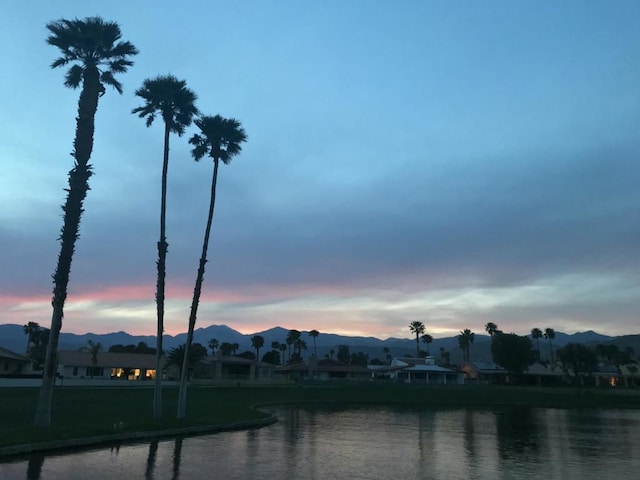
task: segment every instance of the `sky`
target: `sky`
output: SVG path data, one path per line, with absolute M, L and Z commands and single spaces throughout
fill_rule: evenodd
M 149 128 L 130 111 L 143 103 L 134 93 L 144 79 L 171 72 L 198 94 L 198 107 L 204 114 L 238 118 L 249 136 L 241 154 L 220 169 L 212 238 L 196 328 L 223 324 L 247 334 L 275 327 L 365 336 L 410 338 L 409 323 L 418 319 L 435 338 L 454 335 L 466 328 L 481 334 L 487 321 L 508 332 L 527 334 L 534 326 L 569 333 L 591 330 L 610 335 L 640 333 L 640 216 L 640 2 L 628 1 L 451 2 L 418 0 L 141 2 L 7 0 L 0 3 L 1 108 L 0 113 L 0 323 L 50 325 L 52 276 L 59 249 L 58 241 L 79 91 L 63 87 L 65 69 L 49 68 L 59 51 L 45 43 L 47 22 L 98 15 L 120 25 L 124 37 L 139 49 L 133 68 L 117 77 L 125 89 L 122 96 L 110 88 L 99 103 L 92 160 L 94 170 L 72 267 L 63 332 L 154 334 L 156 268 L 163 130 L 159 120 Z M 168 182 L 166 334 L 185 333 L 208 208 L 212 163 L 193 161 L 188 140 L 198 129 L 191 125 L 183 137 L 172 136 Z

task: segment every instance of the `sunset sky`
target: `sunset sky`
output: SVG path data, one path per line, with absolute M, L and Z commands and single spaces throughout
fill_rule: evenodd
M 142 103 L 134 94 L 144 79 L 171 72 L 197 93 L 201 112 L 240 119 L 249 137 L 242 154 L 220 169 L 218 199 L 197 328 L 220 323 L 247 334 L 274 327 L 380 337 L 410 337 L 408 323 L 420 319 L 434 337 L 454 335 L 466 327 L 480 333 L 490 320 L 506 331 L 524 334 L 537 327 L 570 333 L 592 329 L 605 334 L 640 333 L 640 27 L 640 1 L 497 2 L 401 1 L 268 1 L 182 2 L 1 1 L 0 150 L 0 323 L 50 325 L 52 277 L 59 249 L 58 238 L 79 92 L 63 87 L 65 70 L 48 68 L 59 52 L 45 43 L 47 21 L 97 15 L 120 24 L 124 37 L 141 51 L 128 73 L 119 76 L 125 94 L 109 89 L 99 102 L 92 164 L 95 168 L 73 264 L 62 331 L 103 333 L 122 330 L 135 334 L 155 333 L 155 290 L 163 132 L 160 121 L 149 128 L 130 111 Z M 167 334 L 185 332 L 209 201 L 211 162 L 193 162 L 187 140 L 197 129 L 192 125 L 183 137 L 172 136 L 168 192 Z

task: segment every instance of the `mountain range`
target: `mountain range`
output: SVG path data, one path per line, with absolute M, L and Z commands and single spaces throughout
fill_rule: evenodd
M 384 340 L 372 337 L 346 336 L 321 332 L 316 339 L 317 354 L 321 358 L 337 351 L 339 345 L 348 345 L 351 353 L 362 352 L 373 358 L 385 359 L 383 348 L 388 347 L 392 356 L 416 355 L 416 338 L 388 338 Z M 251 336 L 260 335 L 264 338 L 264 345 L 261 352 L 269 351 L 272 342 L 284 343 L 289 330 L 278 326 L 267 330 L 250 334 L 243 334 L 225 325 L 213 325 L 194 330 L 194 341 L 207 347 L 210 340 L 214 338 L 221 342 L 238 343 L 240 352 L 253 349 L 251 345 Z M 61 332 L 59 342 L 59 350 L 76 350 L 85 346 L 89 340 L 102 343 L 105 352 L 112 345 L 136 345 L 140 342 L 144 342 L 151 347 L 155 347 L 155 336 L 137 336 L 121 331 L 107 334 L 97 334 L 89 333 L 81 335 L 71 333 Z M 629 346 L 633 348 L 636 354 L 640 353 L 640 335 L 629 335 L 614 337 L 600 334 L 592 331 L 570 334 L 557 332 L 553 342 L 553 348 L 559 348 L 571 342 L 588 344 L 613 343 L 622 348 Z M 0 346 L 18 353 L 25 352 L 27 339 L 22 325 L 10 324 L 0 324 Z M 452 337 L 435 338 L 429 346 L 429 351 L 435 355 L 443 348 L 451 353 L 451 362 L 456 363 L 461 361 L 461 353 L 456 335 Z M 488 335 L 476 333 L 475 340 L 470 350 L 471 360 L 491 360 L 490 339 Z M 183 333 L 174 336 L 165 334 L 163 342 L 164 349 L 169 350 L 185 343 L 187 334 Z M 307 343 L 307 349 L 303 356 L 313 353 L 314 341 L 307 331 L 302 331 L 301 338 Z M 549 341 L 540 338 L 540 348 L 543 358 L 548 355 Z M 420 342 L 420 348 L 426 350 L 426 345 Z M 533 341 L 535 349 L 537 343 Z

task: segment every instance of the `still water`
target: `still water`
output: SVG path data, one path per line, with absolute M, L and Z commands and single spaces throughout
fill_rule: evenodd
M 563 410 L 522 408 L 496 412 L 470 409 L 442 410 L 420 410 L 413 408 L 311 408 L 283 407 L 272 410 L 280 420 L 277 424 L 259 429 L 166 440 L 50 455 L 34 455 L 0 463 L 0 479 L 96 479 L 243 479 L 548 479 L 640 479 L 640 411 L 616 410 Z

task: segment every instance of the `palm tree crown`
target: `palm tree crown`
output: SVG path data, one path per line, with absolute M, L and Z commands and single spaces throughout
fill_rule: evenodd
M 219 115 L 213 116 L 205 116 L 198 119 L 194 122 L 201 131 L 202 135 L 196 133 L 188 142 L 194 146 L 192 153 L 194 158 L 197 162 L 207 155 L 216 161 L 220 160 L 227 165 L 235 155 L 239 154 L 242 150 L 241 143 L 245 142 L 247 138 L 246 134 L 239 121 L 232 118 L 228 119 L 224 118 Z
M 46 27 L 52 34 L 46 39 L 48 44 L 58 47 L 62 52 L 62 56 L 58 58 L 51 64 L 52 69 L 73 63 L 65 76 L 65 86 L 72 88 L 77 88 L 81 85 L 85 75 L 93 73 L 97 70 L 100 82 L 111 86 L 122 94 L 122 85 L 115 79 L 114 74 L 126 72 L 133 62 L 126 57 L 136 55 L 138 51 L 133 44 L 127 41 L 119 41 L 122 36 L 118 23 L 112 22 L 105 22 L 101 17 L 90 17 L 83 20 L 76 19 L 72 20 L 63 19 L 48 23 Z
M 151 79 L 145 79 L 141 88 L 136 90 L 135 95 L 141 97 L 146 103 L 142 106 L 133 109 L 132 113 L 137 114 L 141 118 L 146 118 L 146 125 L 150 126 L 155 119 L 156 115 L 160 115 L 171 132 L 180 136 L 185 133 L 185 128 L 191 124 L 194 116 L 198 114 L 198 110 L 195 105 L 198 96 L 186 86 L 186 81 L 177 79 L 174 75 L 161 75 Z

